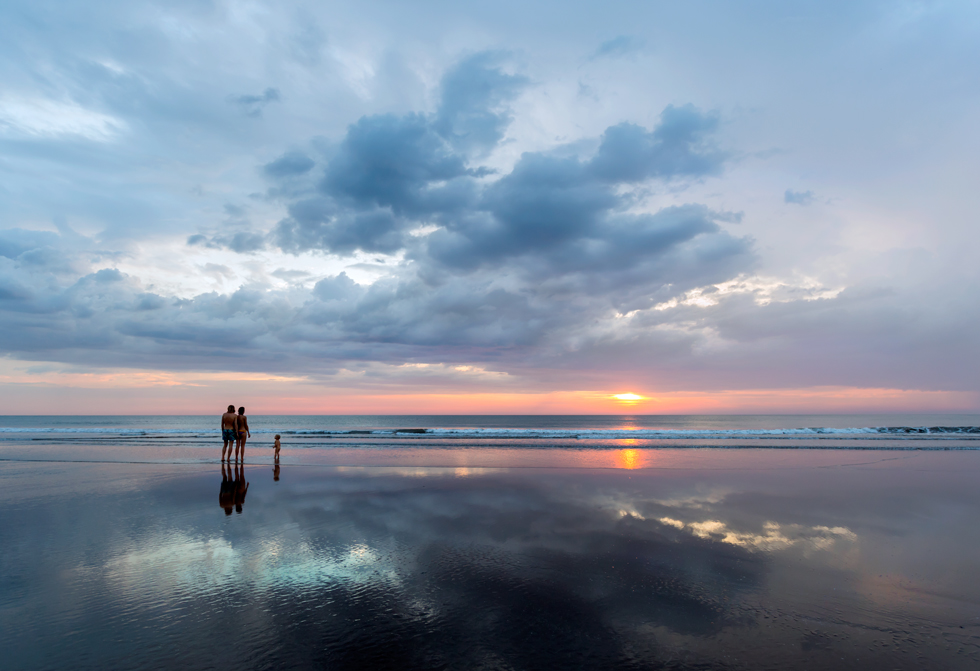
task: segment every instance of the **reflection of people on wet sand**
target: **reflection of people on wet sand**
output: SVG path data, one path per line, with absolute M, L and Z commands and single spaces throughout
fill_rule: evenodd
M 222 454 L 221 458 L 224 462 L 226 458 L 230 461 L 232 455 L 231 450 L 232 446 L 237 444 L 238 433 L 237 424 L 237 417 L 235 413 L 235 409 L 233 405 L 229 405 L 226 412 L 221 416 L 221 428 L 223 443 Z
M 244 407 L 239 407 L 237 419 L 237 439 L 235 457 L 237 462 L 239 459 L 239 452 L 243 464 L 244 460 L 244 453 L 246 438 L 250 438 L 250 433 Z
M 280 466 L 279 461 L 281 445 L 280 439 L 281 437 L 279 433 L 274 436 L 274 481 L 279 481 L 280 477 Z
M 239 464 L 233 465 L 222 462 L 222 481 L 219 496 L 219 506 L 223 508 L 226 515 L 231 515 L 233 506 L 238 513 L 242 513 L 242 507 L 246 496 L 249 483 L 245 481 L 243 465 Z
M 236 466 L 237 471 L 235 497 L 235 507 L 237 513 L 241 513 L 243 504 L 246 496 L 249 483 L 245 481 L 244 474 L 244 468 L 242 464 Z
M 231 465 L 222 462 L 222 481 L 219 496 L 219 506 L 223 508 L 226 515 L 231 515 L 235 500 L 235 495 L 237 487 L 237 483 L 233 480 L 229 480 L 229 474 L 233 475 Z

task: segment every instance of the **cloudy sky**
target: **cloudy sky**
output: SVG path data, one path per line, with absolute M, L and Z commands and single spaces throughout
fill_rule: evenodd
M 232 401 L 262 413 L 543 412 L 975 411 L 980 409 L 977 183 L 980 148 L 980 6 L 967 1 L 659 2 L 352 2 L 98 1 L 82 3 L 9 0 L 0 10 L 0 391 L 4 413 L 210 412 Z M 626 391 L 644 397 L 631 405 L 610 397 Z

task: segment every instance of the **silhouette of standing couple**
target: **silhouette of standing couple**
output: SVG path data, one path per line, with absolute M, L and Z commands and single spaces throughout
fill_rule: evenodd
M 231 461 L 231 448 L 233 443 L 235 451 L 235 461 L 238 462 L 240 457 L 243 464 L 246 439 L 250 437 L 250 433 L 244 407 L 240 407 L 236 416 L 234 405 L 229 405 L 227 411 L 221 416 L 221 427 L 223 444 L 221 461 Z

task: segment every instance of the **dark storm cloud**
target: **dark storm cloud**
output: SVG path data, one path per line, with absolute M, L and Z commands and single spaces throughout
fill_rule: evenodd
M 643 40 L 638 38 L 624 35 L 620 35 L 601 44 L 592 55 L 591 59 L 593 60 L 604 57 L 619 57 L 632 54 L 640 50 L 643 46 Z
M 527 78 L 505 72 L 502 53 L 479 53 L 449 69 L 440 87 L 442 98 L 434 113 L 382 114 L 360 118 L 319 164 L 308 152 L 293 150 L 262 166 L 261 173 L 274 184 L 268 196 L 282 200 L 289 214 L 268 234 L 251 229 L 244 206 L 226 202 L 226 230 L 189 236 L 186 244 L 251 253 L 273 246 L 287 252 L 317 251 L 337 255 L 365 252 L 405 255 L 405 261 L 388 277 L 363 287 L 344 274 L 320 280 L 302 304 L 270 290 L 247 286 L 230 295 L 205 294 L 176 301 L 146 290 L 137 279 L 109 269 L 87 274 L 68 286 L 49 283 L 34 293 L 11 272 L 2 285 L 10 310 L 47 305 L 46 321 L 22 320 L 20 334 L 7 336 L 5 349 L 36 357 L 161 361 L 177 366 L 201 359 L 250 357 L 250 365 L 291 368 L 306 357 L 390 362 L 499 360 L 529 348 L 560 346 L 564 336 L 620 311 L 653 307 L 665 294 L 731 278 L 754 264 L 751 240 L 731 235 L 725 227 L 738 217 L 695 204 L 668 207 L 644 214 L 633 211 L 641 202 L 629 190 L 640 183 L 702 179 L 721 172 L 727 156 L 710 143 L 718 118 L 689 106 L 667 106 L 653 130 L 626 123 L 605 130 L 592 157 L 549 152 L 525 152 L 508 173 L 499 175 L 476 162 L 501 141 L 511 118 L 509 103 L 527 87 Z M 9 238 L 10 265 L 24 269 L 44 248 L 63 249 L 66 241 L 51 236 Z M 258 96 L 238 102 L 257 106 Z
M 483 151 L 487 142 L 500 142 L 509 113 L 506 105 L 527 82 L 501 71 L 499 54 L 473 56 L 446 74 L 438 113 L 365 117 L 351 126 L 316 187 L 317 193 L 287 202 L 289 215 L 273 230 L 272 241 L 285 251 L 319 250 L 337 254 L 362 252 L 406 253 L 409 262 L 397 276 L 356 292 L 346 276 L 320 283 L 313 293 L 325 303 L 304 306 L 304 320 L 333 326 L 347 339 L 391 345 L 478 348 L 482 358 L 490 350 L 539 346 L 553 338 L 549 333 L 575 330 L 584 318 L 605 318 L 617 310 L 648 308 L 663 299 L 666 286 L 676 291 L 730 278 L 754 266 L 751 240 L 734 236 L 723 227 L 738 217 L 699 205 L 674 206 L 643 215 L 630 212 L 637 201 L 628 188 L 645 182 L 701 179 L 721 172 L 727 156 L 709 141 L 719 120 L 690 106 L 668 106 L 652 131 L 629 123 L 611 127 L 603 135 L 594 156 L 585 158 L 548 152 L 526 152 L 508 173 L 498 177 L 472 161 L 468 150 Z M 464 121 L 479 130 L 469 141 L 460 130 Z M 420 237 L 409 233 L 427 224 L 436 230 Z
M 473 174 L 466 166 L 463 157 L 453 152 L 451 148 L 433 128 L 431 120 L 421 114 L 410 114 L 402 117 L 387 115 L 363 118 L 349 129 L 337 155 L 328 166 L 322 189 L 342 202 L 358 208 L 387 207 L 397 214 L 424 215 L 452 208 L 459 201 L 453 181 Z
M 315 163 L 310 157 L 303 153 L 298 151 L 292 151 L 284 154 L 279 158 L 263 166 L 263 170 L 264 174 L 271 178 L 281 178 L 303 174 L 308 172 L 314 167 Z
M 214 249 L 227 249 L 242 254 L 255 252 L 265 248 L 267 244 L 267 235 L 245 231 L 240 231 L 235 233 L 225 234 L 219 234 L 211 237 L 201 234 L 190 235 L 185 243 L 190 246 L 202 246 Z
M 15 283 L 36 281 L 39 275 L 45 277 L 50 281 L 56 281 L 72 275 L 77 275 L 84 266 L 75 255 L 68 253 L 73 247 L 89 251 L 90 241 L 65 226 L 62 233 L 27 230 L 15 228 L 0 230 L 0 267 L 10 268 L 13 276 L 19 278 Z M 103 256 L 102 252 L 91 250 L 92 256 Z
M 941 370 L 944 388 L 972 388 L 980 355 L 973 335 L 980 326 L 970 306 L 951 298 L 922 318 L 922 310 L 896 292 L 848 290 L 838 298 L 757 305 L 751 295 L 721 298 L 715 307 L 683 306 L 639 313 L 618 334 L 605 328 L 590 330 L 597 320 L 608 322 L 613 312 L 647 308 L 675 293 L 658 289 L 666 279 L 681 287 L 729 278 L 742 261 L 721 239 L 722 250 L 713 256 L 710 247 L 670 248 L 671 265 L 659 267 L 662 277 L 645 277 L 657 265 L 638 265 L 634 276 L 584 272 L 536 283 L 511 275 L 516 270 L 448 276 L 443 282 L 429 282 L 411 273 L 363 287 L 343 273 L 319 281 L 305 302 L 298 305 L 285 293 L 248 285 L 230 294 L 206 293 L 191 299 L 175 299 L 149 289 L 132 277 L 111 268 L 97 270 L 66 285 L 53 272 L 0 256 L 0 350 L 18 357 L 96 365 L 201 369 L 270 370 L 311 374 L 349 362 L 482 362 L 491 369 L 566 371 L 575 378 L 595 369 L 643 376 L 654 370 L 661 383 L 682 386 L 740 385 L 750 374 L 755 384 L 779 386 L 785 368 L 792 365 L 797 384 L 863 384 L 869 378 L 897 388 L 912 382 L 927 389 Z M 943 346 L 921 353 L 921 342 L 943 342 Z M 860 344 L 865 341 L 878 343 L 873 354 Z M 810 352 L 803 361 L 798 355 L 800 346 Z M 680 220 L 693 213 L 669 212 Z
M 712 260 L 731 270 L 726 254 L 749 263 L 749 243 L 729 236 L 717 223 L 732 217 L 700 206 L 673 207 L 651 215 L 628 215 L 624 212 L 634 201 L 621 188 L 651 180 L 700 179 L 720 172 L 728 156 L 710 144 L 710 136 L 719 123 L 716 115 L 702 113 L 692 106 L 667 106 L 653 131 L 629 123 L 611 127 L 603 134 L 596 155 L 587 160 L 542 152 L 525 153 L 509 173 L 487 183 L 490 170 L 471 163 L 467 150 L 499 142 L 510 116 L 506 104 L 527 84 L 523 78 L 503 73 L 498 54 L 477 54 L 450 71 L 443 80 L 442 101 L 436 115 L 366 116 L 351 127 L 328 165 L 314 195 L 288 202 L 289 216 L 278 224 L 272 238 L 283 250 L 295 252 L 314 249 L 337 253 L 408 251 L 422 275 L 472 273 L 479 270 L 519 265 L 518 274 L 533 274 L 538 281 L 568 275 L 628 271 L 643 265 L 662 281 L 653 265 L 671 266 L 671 251 L 687 253 L 681 246 L 712 247 Z M 437 225 L 438 231 L 419 240 L 407 234 L 422 225 Z M 688 254 L 690 278 L 707 269 Z M 594 285 L 610 285 L 597 276 Z
M 784 202 L 788 204 L 808 205 L 813 201 L 814 197 L 813 192 L 808 190 L 803 192 L 794 191 L 787 189 L 784 194 Z
M 706 142 L 708 135 L 717 129 L 718 115 L 702 113 L 691 105 L 677 107 L 670 105 L 662 112 L 658 126 L 651 132 L 633 124 L 625 123 L 609 128 L 604 135 L 598 153 L 591 162 L 590 169 L 597 177 L 610 182 L 635 182 L 651 178 L 670 179 L 681 177 L 699 177 L 719 173 L 727 156 L 722 152 L 711 147 Z
M 223 208 L 227 216 L 220 226 L 219 232 L 209 236 L 201 233 L 189 236 L 186 240 L 187 246 L 200 246 L 212 249 L 225 249 L 242 254 L 254 253 L 267 247 L 267 234 L 252 231 L 248 208 L 244 206 L 231 203 L 225 203 Z
M 293 252 L 317 248 L 344 253 L 360 249 L 373 252 L 393 252 L 406 246 L 406 231 L 426 218 L 461 211 L 476 198 L 472 177 L 481 173 L 467 168 L 463 157 L 453 152 L 447 141 L 434 130 L 432 120 L 418 113 L 401 117 L 386 115 L 363 118 L 349 129 L 334 158 L 329 163 L 317 189 L 320 194 L 289 203 L 289 217 L 278 224 L 273 237 L 282 249 Z
M 434 125 L 438 132 L 454 146 L 463 150 L 486 150 L 497 144 L 502 138 L 507 127 L 512 120 L 507 104 L 519 95 L 529 82 L 526 77 L 507 74 L 496 66 L 504 59 L 505 55 L 496 53 L 481 53 L 469 57 L 453 68 L 444 77 L 442 83 L 442 101 L 436 114 Z
M 233 96 L 228 100 L 240 108 L 248 116 L 253 117 L 257 117 L 261 116 L 262 111 L 270 102 L 276 102 L 280 100 L 280 93 L 278 89 L 272 88 L 266 88 L 264 92 L 260 95 L 247 95 Z
M 351 126 L 326 169 L 317 189 L 320 194 L 289 203 L 289 217 L 278 224 L 273 237 L 282 249 L 295 252 L 316 248 L 343 253 L 360 250 L 393 253 L 408 244 L 407 231 L 423 222 L 464 215 L 473 208 L 479 194 L 475 180 L 490 173 L 485 169 L 468 167 L 466 151 L 487 149 L 499 141 L 510 118 L 506 104 L 527 84 L 525 78 L 504 73 L 498 65 L 502 55 L 480 53 L 463 61 L 443 78 L 443 99 L 436 114 L 379 115 L 363 118 Z M 275 178 L 311 170 L 312 162 L 288 154 L 265 168 L 266 175 Z
M 323 301 L 346 300 L 359 297 L 363 292 L 363 288 L 348 277 L 346 273 L 342 272 L 338 276 L 323 279 L 316 283 L 313 290 L 313 295 Z
M 730 218 L 697 204 L 642 215 L 614 212 L 599 221 L 593 213 L 574 235 L 520 249 L 495 250 L 479 268 L 459 270 L 431 255 L 432 243 L 413 249 L 420 256 L 390 277 L 364 287 L 343 273 L 320 280 L 300 304 L 283 292 L 247 285 L 230 294 L 209 293 L 179 300 L 145 287 L 138 279 L 107 267 L 69 280 L 62 267 L 67 253 L 90 253 L 71 233 L 4 231 L 0 261 L 0 350 L 18 357 L 96 365 L 198 369 L 271 370 L 312 374 L 348 362 L 483 362 L 491 369 L 562 369 L 577 377 L 588 370 L 657 371 L 658 381 L 679 385 L 741 384 L 749 372 L 756 384 L 780 384 L 782 370 L 793 365 L 798 384 L 859 384 L 870 377 L 887 385 L 926 384 L 941 370 L 946 387 L 970 388 L 977 373 L 976 313 L 952 298 L 924 320 L 917 302 L 895 292 L 849 290 L 837 298 L 756 306 L 751 294 L 720 299 L 713 308 L 684 304 L 670 310 L 645 310 L 619 333 L 592 325 L 609 322 L 616 312 L 648 308 L 689 288 L 731 279 L 752 262 L 750 243 L 718 229 Z M 920 343 L 939 339 L 945 344 L 923 356 Z M 864 340 L 880 343 L 873 355 L 860 345 Z M 797 354 L 802 345 L 810 352 L 804 361 Z M 211 272 L 228 271 L 212 264 Z
M 57 233 L 44 231 L 34 231 L 19 229 L 7 229 L 0 231 L 0 255 L 9 259 L 17 259 L 26 254 L 36 254 L 43 250 L 52 248 L 58 245 L 60 241 L 60 237 Z
M 232 235 L 213 239 L 216 243 L 224 246 L 233 251 L 240 253 L 247 253 L 257 251 L 265 247 L 266 240 L 263 234 L 244 232 L 239 232 Z
M 412 223 L 407 218 L 397 216 L 388 208 L 374 208 L 363 211 L 348 211 L 338 209 L 332 201 L 319 197 L 296 202 L 289 207 L 290 218 L 279 223 L 273 235 L 274 242 L 285 251 L 297 252 L 313 249 L 324 249 L 339 253 L 350 253 L 360 250 L 383 253 L 394 253 L 405 245 L 405 230 Z

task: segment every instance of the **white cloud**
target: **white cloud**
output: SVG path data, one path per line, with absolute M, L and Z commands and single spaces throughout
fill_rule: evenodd
M 756 305 L 764 306 L 774 302 L 788 302 L 798 300 L 808 301 L 835 298 L 843 291 L 844 287 L 826 287 L 817 279 L 809 277 L 782 279 L 773 277 L 751 276 L 739 276 L 738 278 L 705 287 L 698 287 L 654 306 L 653 310 L 662 311 L 680 306 L 713 307 L 726 297 L 739 294 L 752 294 Z
M 120 133 L 126 130 L 127 126 L 125 122 L 112 116 L 87 109 L 71 101 L 58 101 L 35 97 L 0 97 L 0 131 L 5 135 L 26 135 L 54 137 L 76 135 L 92 141 L 103 142 L 111 141 Z

